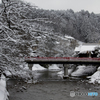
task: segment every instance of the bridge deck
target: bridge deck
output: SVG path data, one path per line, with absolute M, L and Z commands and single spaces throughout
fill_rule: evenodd
M 84 58 L 70 57 L 26 57 L 25 59 L 25 63 L 26 62 L 30 64 L 42 64 L 40 63 L 45 64 L 100 64 L 100 58 Z

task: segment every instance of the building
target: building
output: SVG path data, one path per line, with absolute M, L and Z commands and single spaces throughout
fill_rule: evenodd
M 75 48 L 75 55 L 73 56 L 80 57 L 99 57 L 100 53 L 99 55 L 100 51 L 100 44 L 98 43 L 84 43 Z

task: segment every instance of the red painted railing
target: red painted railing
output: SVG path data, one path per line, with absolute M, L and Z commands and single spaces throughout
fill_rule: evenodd
M 85 57 L 25 57 L 25 60 L 36 59 L 60 59 L 73 60 L 100 60 L 100 58 L 95 58 L 87 57 L 89 58 Z

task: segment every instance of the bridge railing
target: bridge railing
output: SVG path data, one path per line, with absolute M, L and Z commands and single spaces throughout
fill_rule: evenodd
M 49 59 L 47 60 L 54 59 L 54 60 L 58 59 L 71 60 L 100 60 L 100 58 L 92 58 L 88 57 L 90 58 L 84 57 L 25 57 L 25 60 L 31 60 L 38 59 L 36 60 L 41 59 Z

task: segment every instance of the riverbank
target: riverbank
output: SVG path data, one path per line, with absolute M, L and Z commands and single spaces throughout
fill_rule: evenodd
M 77 99 L 82 100 L 100 100 L 100 86 L 97 84 L 93 85 L 95 84 L 90 84 L 85 81 L 76 80 L 72 80 L 66 79 L 68 80 L 64 80 L 48 81 L 41 81 L 34 84 L 29 84 L 16 80 L 9 80 L 7 83 L 7 85 L 10 96 L 9 100 L 79 100 Z M 70 92 L 73 91 L 80 93 L 95 92 L 99 93 L 97 94 L 99 95 L 95 97 L 95 96 L 90 97 L 90 96 L 81 95 L 77 95 L 73 97 L 70 96 Z
M 6 77 L 2 74 L 0 78 L 0 100 L 8 100 L 9 94 L 7 90 L 6 89 Z

